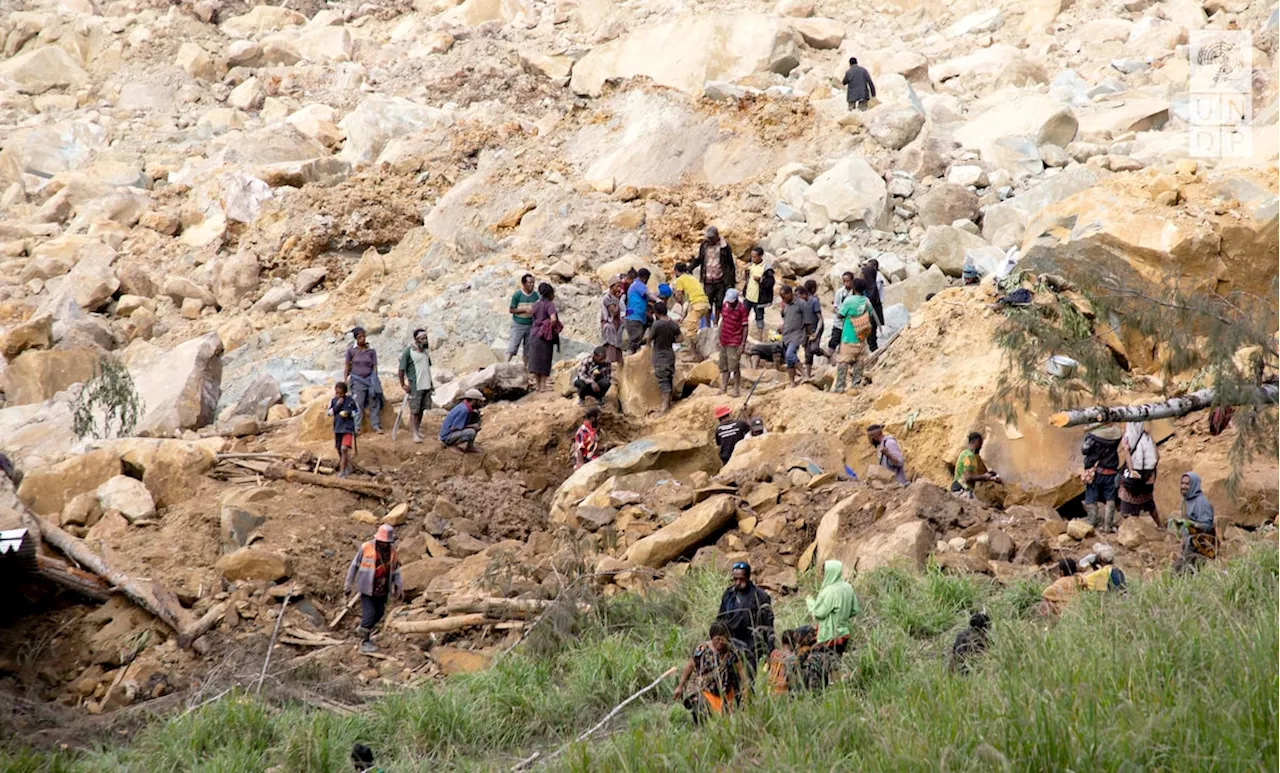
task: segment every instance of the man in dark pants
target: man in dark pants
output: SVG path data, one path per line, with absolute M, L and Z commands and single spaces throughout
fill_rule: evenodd
M 736 286 L 736 268 L 731 249 L 714 226 L 709 226 L 705 232 L 704 238 L 693 261 L 688 264 L 689 271 L 699 270 L 699 279 L 710 303 L 713 324 L 718 322 L 725 291 Z
M 876 96 L 875 86 L 869 73 L 866 69 L 858 65 L 856 57 L 850 57 L 849 62 L 850 66 L 843 77 L 842 82 L 847 88 L 846 97 L 849 109 L 867 110 L 869 99 Z
M 747 562 L 739 561 L 732 566 L 732 584 L 724 592 L 716 619 L 728 627 L 735 647 L 741 651 L 746 661 L 748 684 L 754 678 L 757 662 L 768 657 L 774 646 L 774 617 L 769 594 L 751 581 L 751 566 Z
M 363 543 L 350 565 L 344 585 L 344 594 L 350 593 L 354 585 L 361 598 L 361 622 L 355 631 L 361 639 L 360 652 L 375 652 L 377 647 L 371 641 L 372 632 L 384 615 L 389 595 L 400 599 L 403 595 L 403 587 L 397 552 L 394 546 L 394 529 L 389 525 L 384 524 L 379 527 L 374 540 Z
M 862 276 L 867 285 L 866 296 L 872 307 L 872 327 L 867 341 L 868 351 L 876 351 L 878 347 L 877 335 L 879 330 L 884 325 L 884 315 L 881 296 L 878 272 L 879 268 L 878 260 L 872 258 L 861 269 Z

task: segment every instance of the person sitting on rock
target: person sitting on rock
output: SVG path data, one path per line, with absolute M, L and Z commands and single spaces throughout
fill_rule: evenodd
M 477 389 L 471 388 L 465 392 L 462 400 L 449 411 L 442 423 L 438 438 L 442 444 L 457 451 L 467 453 L 479 450 L 475 442 L 481 422 L 478 406 L 484 402 L 484 395 Z
M 1182 537 L 1181 553 L 1173 566 L 1174 571 L 1179 573 L 1196 570 L 1203 559 L 1216 557 L 1215 532 L 1215 510 L 1202 491 L 1200 475 L 1187 471 L 1180 480 L 1180 489 L 1183 499 L 1180 517 L 1170 519 L 1170 528 Z
M 966 449 L 961 452 L 956 461 L 954 478 L 951 487 L 951 492 L 963 498 L 974 499 L 974 487 L 976 483 L 984 481 L 999 483 L 1001 479 L 999 475 L 987 470 L 985 463 L 980 454 L 983 444 L 983 436 L 977 431 L 968 434 Z
M 730 407 L 721 405 L 715 408 L 714 413 L 718 423 L 715 430 L 716 441 L 719 451 L 719 457 L 723 465 L 727 464 L 737 444 L 749 434 L 750 428 L 746 422 L 734 419 Z
M 850 620 L 858 611 L 857 599 L 851 584 L 844 579 L 842 561 L 831 559 L 825 562 L 823 581 L 817 597 L 807 597 L 805 603 L 818 628 L 818 640 L 809 657 L 816 658 L 823 687 L 837 677 L 839 659 L 847 650 L 851 634 Z
M 988 616 L 981 612 L 977 612 L 970 616 L 968 627 L 958 633 L 953 643 L 949 663 L 949 670 L 954 673 L 968 673 L 972 668 L 972 662 L 985 653 L 988 645 L 988 631 L 990 620 Z
M 585 411 L 583 423 L 574 435 L 573 450 L 574 468 L 576 469 L 598 457 L 598 431 L 597 427 L 600 415 L 600 408 L 592 406 Z
M 580 356 L 573 384 L 578 393 L 578 405 L 584 405 L 587 397 L 594 399 L 598 404 L 602 404 L 606 394 L 611 386 L 612 367 L 608 359 L 608 348 L 602 345 L 597 347 L 591 352 Z
M 349 476 L 352 465 L 352 455 L 354 451 L 356 429 L 360 420 L 360 410 L 355 400 L 348 395 L 348 388 L 345 382 L 339 381 L 334 384 L 334 394 L 327 411 L 327 415 L 332 416 L 335 445 L 339 457 L 338 478 L 345 478 Z
M 675 689 L 673 698 L 688 708 L 695 723 L 700 723 L 711 715 L 725 715 L 732 712 L 737 704 L 747 702 L 748 691 L 743 689 L 748 682 L 742 657 L 731 644 L 729 631 L 724 622 L 717 620 L 710 625 L 708 640 L 696 646 L 691 658 L 682 671 Z M 695 678 L 694 691 L 686 696 L 686 688 L 691 678 Z
M 1043 617 L 1058 617 L 1069 603 L 1078 595 L 1082 585 L 1078 570 L 1077 562 L 1069 557 L 1060 558 L 1057 565 L 1060 577 L 1042 591 L 1042 602 L 1037 606 L 1037 610 Z
M 360 652 L 377 651 L 371 640 L 373 630 L 384 616 L 389 595 L 398 599 L 403 596 L 403 585 L 397 552 L 394 546 L 394 528 L 384 523 L 378 528 L 374 540 L 363 543 L 349 566 L 344 586 L 344 594 L 350 594 L 354 587 L 360 593 L 361 605 L 361 621 L 355 632 L 361 638 Z

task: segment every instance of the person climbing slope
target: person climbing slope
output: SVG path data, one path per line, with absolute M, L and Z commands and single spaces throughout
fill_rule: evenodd
M 731 644 L 729 629 L 721 620 L 711 623 L 708 640 L 698 645 L 682 671 L 675 689 L 673 699 L 684 704 L 689 710 L 695 723 L 700 723 L 709 716 L 730 714 L 738 703 L 746 703 L 749 691 L 743 688 L 748 682 L 743 659 Z M 692 677 L 694 681 L 693 692 L 685 694 Z

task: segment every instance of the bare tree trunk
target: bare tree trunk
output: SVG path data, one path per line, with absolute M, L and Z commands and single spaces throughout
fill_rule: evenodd
M 515 599 L 491 597 L 463 596 L 454 596 L 447 601 L 447 610 L 449 614 L 481 613 L 494 620 L 525 619 L 536 616 L 555 604 L 555 601 L 536 599 Z M 579 609 L 584 612 L 590 610 L 586 604 L 578 604 Z
M 360 481 L 306 472 L 278 465 L 263 470 L 264 477 L 339 489 L 377 498 L 388 499 L 392 496 L 391 486 L 370 481 Z
M 1171 398 L 1165 401 L 1138 405 L 1109 407 L 1103 406 L 1069 410 L 1055 413 L 1049 419 L 1050 424 L 1056 427 L 1068 427 L 1093 423 L 1136 422 L 1181 416 L 1211 406 L 1217 390 L 1205 389 L 1180 397 Z M 1249 404 L 1277 403 L 1277 384 L 1265 384 L 1259 387 L 1242 403 Z
M 89 599 L 102 602 L 110 598 L 111 590 L 103 580 L 96 575 L 79 570 L 55 558 L 38 554 L 37 559 L 40 576 L 61 587 L 75 592 Z
M 474 613 L 447 617 L 438 619 L 419 621 L 403 621 L 390 623 L 392 630 L 403 633 L 436 633 L 451 632 L 473 627 L 477 627 L 485 624 L 499 622 L 489 619 L 484 613 Z

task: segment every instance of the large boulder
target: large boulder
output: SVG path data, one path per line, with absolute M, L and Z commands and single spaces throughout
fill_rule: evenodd
M 248 416 L 261 421 L 266 420 L 270 408 L 282 401 L 282 396 L 279 383 L 270 373 L 263 373 L 249 385 L 228 414 L 228 418 L 239 416 Z
M 237 308 L 243 299 L 258 288 L 260 280 L 260 266 L 256 255 L 248 251 L 240 251 L 223 261 L 219 267 L 213 287 L 213 294 L 218 306 L 227 309 Z
M 96 373 L 101 355 L 100 350 L 89 348 L 55 350 L 28 350 L 9 361 L 2 374 L 6 404 L 13 406 L 43 402 L 74 384 L 88 382 Z
M 141 475 L 141 481 L 150 492 L 157 506 L 166 507 L 188 500 L 197 495 L 204 475 L 216 462 L 216 453 L 209 447 L 201 443 L 172 439 L 126 438 L 103 445 L 119 456 L 131 476 Z
M 287 578 L 291 572 L 290 560 L 282 553 L 255 547 L 245 547 L 224 555 L 216 561 L 215 568 L 226 580 L 234 582 L 247 581 L 261 581 L 270 582 Z
M 67 277 L 66 283 L 72 297 L 81 308 L 87 311 L 94 311 L 105 305 L 119 288 L 120 284 L 112 265 L 115 255 L 89 255 L 79 260 Z
M 843 475 L 845 466 L 844 447 L 834 435 L 822 434 L 771 432 L 761 436 L 752 436 L 743 440 L 735 447 L 734 454 L 719 473 L 719 478 L 743 481 L 786 477 L 792 469 L 802 469 L 814 476 L 829 472 Z
M 914 199 L 920 223 L 926 227 L 941 225 L 951 225 L 954 221 L 962 219 L 974 220 L 978 211 L 979 200 L 976 194 L 964 187 L 950 183 L 941 183 L 935 185 L 927 192 Z
M 102 483 L 96 491 L 100 507 L 103 512 L 114 510 L 118 511 L 131 523 L 153 519 L 156 514 L 156 506 L 150 492 L 142 481 L 123 475 L 117 475 Z
M 46 349 L 52 346 L 53 317 L 49 314 L 40 314 L 24 322 L 13 325 L 0 334 L 0 355 L 10 361 L 28 349 Z
M 137 434 L 158 437 L 170 437 L 183 430 L 203 427 L 214 420 L 221 391 L 223 345 L 217 333 L 209 333 L 197 338 L 189 340 L 169 350 L 163 350 L 146 341 L 136 340 L 125 350 L 125 359 L 144 407 L 142 417 L 136 428 Z
M 791 25 L 809 47 L 821 50 L 838 48 L 845 38 L 845 28 L 843 23 L 834 19 L 815 17 L 791 20 Z
M 219 29 L 227 36 L 233 38 L 246 38 L 305 24 L 308 19 L 302 13 L 280 6 L 258 5 L 245 14 L 228 18 L 219 25 Z
M 438 407 L 446 409 L 452 408 L 469 389 L 479 389 L 488 402 L 517 399 L 528 392 L 528 374 L 522 363 L 496 363 L 480 370 L 463 376 L 436 388 L 432 394 L 433 403 Z
M 412 599 L 424 590 L 437 578 L 445 575 L 458 564 L 459 559 L 448 557 L 426 557 L 406 564 L 401 569 L 403 589 L 407 598 Z
M 21 93 L 41 94 L 51 89 L 78 87 L 87 81 L 88 76 L 81 64 L 64 49 L 57 46 L 46 46 L 23 52 L 0 64 L 0 83 L 9 82 Z
M 966 251 L 981 249 L 990 245 L 982 238 L 950 225 L 932 225 L 927 228 L 925 235 L 920 244 L 919 255 L 920 263 L 926 267 L 935 266 L 946 275 L 960 278 L 964 264 Z
M 927 297 L 950 287 L 950 282 L 939 266 L 933 265 L 927 270 L 901 281 L 885 286 L 882 291 L 883 304 L 886 308 L 892 305 L 900 304 L 909 312 L 913 312 L 925 303 Z
M 659 568 L 698 546 L 732 520 L 737 510 L 736 498 L 722 493 L 709 498 L 680 514 L 675 521 L 633 544 L 624 555 L 623 561 L 629 565 Z
M 477 27 L 483 24 L 494 22 L 503 25 L 518 21 L 530 27 L 537 22 L 537 14 L 526 0 L 465 0 L 463 2 L 442 14 L 441 18 L 449 23 L 467 27 Z
M 798 36 L 787 22 L 767 14 L 744 12 L 716 13 L 673 19 L 634 31 L 620 38 L 593 49 L 574 66 L 570 86 L 579 95 L 598 96 L 607 81 L 646 76 L 657 84 L 695 95 L 701 94 L 706 81 L 733 81 L 761 72 L 773 72 L 785 75 L 798 65 Z
M 1169 119 L 1170 102 L 1162 97 L 1136 95 L 1126 92 L 1098 100 L 1077 109 L 1080 138 L 1089 141 L 1107 141 L 1127 133 L 1161 129 Z
M 657 465 L 664 456 L 695 452 L 708 446 L 710 442 L 709 432 L 700 428 L 687 428 L 652 435 L 612 449 L 579 468 L 561 484 L 552 498 L 550 513 L 553 521 L 564 522 L 568 519 L 570 510 L 611 477 L 651 469 Z
M 1004 201 L 983 208 L 982 236 L 989 242 L 1004 249 L 1020 244 L 1029 219 L 1041 210 L 1076 193 L 1090 188 L 1109 173 L 1096 167 L 1074 163 L 1055 176 Z
M 804 193 L 804 208 L 805 218 L 811 227 L 823 227 L 834 222 L 859 223 L 871 228 L 887 228 L 890 218 L 890 199 L 884 179 L 863 157 L 855 156 L 838 161 L 833 167 L 817 177 Z
M 856 538 L 836 545 L 832 554 L 847 567 L 861 573 L 885 566 L 902 565 L 918 570 L 923 569 L 936 541 L 935 531 L 928 521 L 911 513 L 891 514 L 876 522 L 866 531 L 859 532 Z
M 346 141 L 341 154 L 343 159 L 354 165 L 366 165 L 375 162 L 389 141 L 398 137 L 452 124 L 452 115 L 440 109 L 419 104 L 400 97 L 370 96 L 365 98 L 339 122 L 339 128 L 345 133 Z
M 906 105 L 883 105 L 876 108 L 871 114 L 868 130 L 872 137 L 882 146 L 890 150 L 900 150 L 917 137 L 925 123 L 925 115 L 913 107 Z
M 953 133 L 954 139 L 966 148 L 980 151 L 986 146 L 1002 137 L 1021 135 L 1030 136 L 1036 145 L 1050 144 L 1064 147 L 1075 138 L 1079 123 L 1076 116 L 1071 109 L 1048 95 L 1032 91 L 1004 90 L 985 100 L 989 106 L 975 117 L 967 121 Z
M 617 394 L 623 413 L 630 416 L 643 417 L 660 409 L 662 404 L 662 394 L 652 366 L 650 347 L 646 346 L 633 354 L 625 355 L 624 367 L 614 371 Z M 673 378 L 673 389 L 675 394 L 679 394 L 683 378 L 678 368 L 676 374 Z
M 96 491 L 99 486 L 122 473 L 121 459 L 110 449 L 100 449 L 74 456 L 55 465 L 26 470 L 18 492 L 19 498 L 37 514 L 48 515 L 61 513 L 66 503 L 79 494 Z

